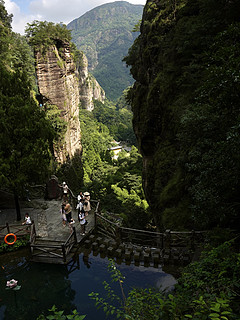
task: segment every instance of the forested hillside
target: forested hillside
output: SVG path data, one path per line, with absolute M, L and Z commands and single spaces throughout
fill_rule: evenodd
M 105 91 L 108 98 L 112 100 L 118 99 L 124 89 L 133 83 L 133 79 L 130 75 L 128 70 L 122 60 L 127 53 L 128 49 L 132 44 L 134 40 L 137 36 L 139 32 L 131 32 L 138 23 L 142 16 L 143 5 L 133 5 L 124 1 L 117 1 L 97 7 L 71 22 L 66 26 L 71 30 L 72 36 L 72 41 L 76 44 L 77 48 L 83 51 L 87 56 L 89 63 L 89 67 L 91 71 Z
M 26 185 L 30 183 L 40 182 L 44 182 L 49 173 L 49 165 L 51 158 L 51 148 L 55 133 L 51 123 L 41 111 L 35 98 L 36 92 L 33 54 L 24 37 L 14 34 L 11 30 L 11 17 L 5 9 L 3 1 L 0 1 L 0 35 L 1 39 L 0 46 L 0 144 L 0 183 L 5 190 L 10 190 L 14 195 L 17 212 L 17 219 L 21 220 L 18 196 L 24 194 Z
M 239 101 L 240 71 L 239 46 L 240 28 L 239 15 L 240 5 L 239 1 L 191 0 L 172 1 L 154 0 L 148 2 L 144 9 L 143 20 L 141 26 L 141 34 L 132 46 L 126 59 L 127 64 L 131 66 L 131 72 L 136 81 L 129 95 L 134 114 L 134 128 L 144 161 L 144 187 L 146 196 L 159 228 L 195 228 L 206 229 L 218 226 L 235 228 L 239 230 L 239 217 L 240 159 L 238 150 L 240 146 L 239 131 Z

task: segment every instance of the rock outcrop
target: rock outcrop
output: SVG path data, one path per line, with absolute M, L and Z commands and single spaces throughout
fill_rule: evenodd
M 94 100 L 98 100 L 104 103 L 105 97 L 105 93 L 97 81 L 88 71 L 88 61 L 86 56 L 82 53 L 81 62 L 81 64 L 78 69 L 79 85 L 80 100 L 81 106 L 84 109 L 91 111 L 94 109 Z
M 65 162 L 68 157 L 72 158 L 76 153 L 80 153 L 82 148 L 81 145 L 81 136 L 79 116 L 79 103 L 80 99 L 79 95 L 78 80 L 75 63 L 74 62 L 70 51 L 70 47 L 68 43 L 63 43 L 61 46 L 61 57 L 59 53 L 59 49 L 55 46 L 49 48 L 45 55 L 43 55 L 39 52 L 36 53 L 36 71 L 39 91 L 43 102 L 52 105 L 56 105 L 61 112 L 61 116 L 67 124 L 67 129 L 63 140 L 60 145 L 54 147 L 55 156 L 60 163 Z
M 54 149 L 55 156 L 58 162 L 63 163 L 69 158 L 72 158 L 76 153 L 80 154 L 82 149 L 81 144 L 81 134 L 79 116 L 79 104 L 83 108 L 92 111 L 94 107 L 94 100 L 99 100 L 104 103 L 105 93 L 93 76 L 88 73 L 88 63 L 85 55 L 81 53 L 76 64 L 71 52 L 69 43 L 60 43 L 58 47 L 54 45 L 49 48 L 45 54 L 38 52 L 35 53 L 36 63 L 36 70 L 38 86 L 41 101 L 45 107 L 48 105 L 56 105 L 61 112 L 61 117 L 65 122 L 67 127 L 66 132 L 62 141 L 55 144 Z

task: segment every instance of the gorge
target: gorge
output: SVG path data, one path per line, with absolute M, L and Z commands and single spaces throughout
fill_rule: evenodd
M 169 295 L 147 289 L 133 289 L 121 309 L 125 318 L 142 317 L 146 319 L 218 319 L 237 320 L 240 314 L 239 303 L 240 272 L 239 261 L 239 191 L 240 177 L 239 134 L 240 41 L 239 0 L 148 0 L 144 8 L 139 34 L 124 60 L 129 67 L 134 80 L 133 86 L 124 91 L 117 103 L 108 100 L 102 88 L 88 72 L 86 57 L 71 42 L 71 34 L 65 25 L 37 21 L 29 25 L 25 36 L 16 35 L 11 29 L 11 17 L 5 9 L 4 2 L 0 0 L 0 139 L 0 180 L 3 191 L 11 192 L 15 199 L 26 200 L 26 189 L 44 185 L 51 174 L 57 174 L 60 182 L 65 181 L 75 192 L 88 191 L 93 199 L 100 199 L 103 216 L 127 228 L 151 230 L 173 230 L 185 232 L 189 230 L 200 230 L 206 233 L 206 245 L 199 260 L 184 269 L 173 294 Z M 137 144 L 131 146 L 131 151 L 122 151 L 117 160 L 113 160 L 109 148 L 120 140 L 132 142 L 131 109 L 133 113 L 133 126 L 137 139 Z M 16 201 L 16 210 L 20 211 L 19 203 Z M 36 73 L 33 68 L 35 61 Z

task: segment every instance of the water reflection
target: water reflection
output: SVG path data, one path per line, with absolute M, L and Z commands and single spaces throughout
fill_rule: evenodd
M 87 314 L 86 320 L 91 319 L 105 320 L 106 318 L 102 310 L 96 310 L 94 303 L 87 295 L 93 291 L 98 292 L 102 295 L 105 294 L 102 283 L 105 279 L 108 283 L 111 283 L 111 278 L 107 270 L 108 258 L 103 259 L 98 256 L 79 254 L 73 262 L 67 266 L 63 265 L 57 265 L 34 263 L 29 262 L 27 253 L 22 251 L 18 253 L 8 254 L 0 257 L 0 319 L 9 320 L 7 319 L 31 320 L 36 319 L 39 314 L 43 312 L 48 314 L 47 310 L 55 304 L 59 310 L 63 310 L 69 314 L 73 309 L 77 309 L 80 314 Z M 174 277 L 159 269 L 122 265 L 117 266 L 125 277 L 124 288 L 126 293 L 133 287 L 161 287 L 172 286 L 175 281 Z M 5 290 L 6 282 L 12 278 L 16 279 L 22 287 L 16 294 L 10 290 Z M 117 284 L 113 284 L 114 291 L 120 293 L 119 288 Z
M 2 268 L 0 279 L 0 296 L 1 300 L 0 317 L 2 319 L 22 319 L 26 320 L 36 318 L 42 310 L 47 310 L 55 304 L 69 312 L 75 308 L 74 300 L 76 293 L 71 285 L 71 281 L 68 277 L 69 274 L 66 266 L 39 264 L 30 264 L 25 257 L 9 254 L 4 261 L 0 260 Z M 11 280 L 12 278 L 17 279 L 22 288 L 18 291 L 6 290 L 5 287 L 7 280 Z

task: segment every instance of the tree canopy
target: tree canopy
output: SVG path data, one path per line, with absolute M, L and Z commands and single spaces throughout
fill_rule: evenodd
M 0 75 L 0 138 L 1 142 L 0 147 L 0 181 L 3 187 L 9 189 L 14 193 L 16 204 L 18 221 L 21 217 L 18 202 L 18 195 L 23 194 L 26 184 L 44 181 L 48 172 L 51 155 L 51 146 L 55 133 L 51 123 L 45 118 L 45 114 L 40 110 L 34 94 L 35 82 L 31 51 L 24 38 L 13 33 L 10 27 L 11 17 L 7 15 L 3 2 L 1 0 L 0 7 L 1 19 L 0 24 L 1 40 L 1 44 L 5 44 L 1 48 Z
M 25 33 L 30 45 L 34 48 L 38 50 L 43 51 L 52 45 L 56 45 L 57 47 L 61 44 L 65 42 L 70 42 L 71 40 L 71 33 L 66 27 L 66 25 L 62 24 L 44 21 L 39 21 L 35 20 L 34 22 L 30 23 L 27 24 L 27 28 L 25 29 Z

